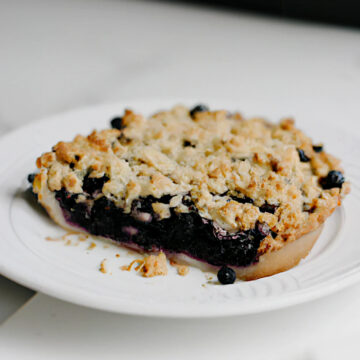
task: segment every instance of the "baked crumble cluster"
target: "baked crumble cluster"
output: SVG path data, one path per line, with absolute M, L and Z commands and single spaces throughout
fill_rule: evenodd
M 239 113 L 230 113 L 224 110 L 212 111 L 201 105 L 191 110 L 181 105 L 168 111 L 159 112 L 148 118 L 126 109 L 124 116 L 112 119 L 112 129 L 92 132 L 89 136 L 77 135 L 72 142 L 60 142 L 37 159 L 38 172 L 33 183 L 33 189 L 41 203 L 45 188 L 52 192 L 60 205 L 68 222 L 75 224 L 93 233 L 109 237 L 120 242 L 131 242 L 143 249 L 160 249 L 183 252 L 214 265 L 247 265 L 257 260 L 261 254 L 281 249 L 284 245 L 319 227 L 341 202 L 342 198 L 349 192 L 349 183 L 344 180 L 339 160 L 324 151 L 321 145 L 314 145 L 309 137 L 296 128 L 293 119 L 284 119 L 275 125 L 261 118 L 244 119 Z M 240 246 L 244 259 L 232 259 L 238 255 L 236 243 Z M 210 250 L 203 255 L 200 247 L 208 246 Z M 101 229 L 101 222 L 115 229 Z M 147 244 L 145 238 L 151 237 L 151 242 Z M 200 231 L 207 235 L 202 240 Z M 214 256 L 212 250 L 221 253 Z M 197 227 L 192 232 L 190 226 Z M 160 241 L 156 237 L 165 237 Z

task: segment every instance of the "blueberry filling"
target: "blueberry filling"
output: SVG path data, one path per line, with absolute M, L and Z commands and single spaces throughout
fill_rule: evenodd
M 218 272 L 217 276 L 220 283 L 224 285 L 232 284 L 235 282 L 236 278 L 236 274 L 234 270 L 226 266 L 222 266 Z
M 196 146 L 189 141 L 188 140 L 184 140 L 183 145 L 185 147 L 191 147 L 195 148 Z
M 209 111 L 209 109 L 206 105 L 200 104 L 196 106 L 191 110 L 190 111 L 190 115 L 193 119 L 194 118 L 196 113 L 200 112 L 204 112 Z
M 254 228 L 249 230 L 230 233 L 223 229 L 214 222 L 200 216 L 193 204 L 189 213 L 177 213 L 172 208 L 170 218 L 159 220 L 151 206 L 153 202 L 169 202 L 171 196 L 165 196 L 159 199 L 151 197 L 141 198 L 133 202 L 131 213 L 125 213 L 110 200 L 104 196 L 95 200 L 89 194 L 87 203 L 77 201 L 78 195 L 69 193 L 64 189 L 56 192 L 55 196 L 61 207 L 68 222 L 87 230 L 91 234 L 104 236 L 122 243 L 134 244 L 146 250 L 163 250 L 169 252 L 183 253 L 200 260 L 216 266 L 245 266 L 257 261 L 257 251 L 262 240 L 271 233 L 268 224 L 258 222 Z
M 233 200 L 237 202 L 245 204 L 243 203 L 246 203 L 253 204 L 254 200 L 244 195 L 243 197 L 238 197 L 233 195 L 229 195 L 229 197 Z
M 110 123 L 112 128 L 120 130 L 124 128 L 123 121 L 122 117 L 116 117 L 112 119 Z
M 305 152 L 303 152 L 305 151 L 301 149 L 297 149 L 299 156 L 301 162 L 309 162 L 310 160 L 310 158 L 306 156 Z
M 88 176 L 90 175 L 88 174 L 84 177 L 83 184 L 83 189 L 86 193 L 90 194 L 94 194 L 97 191 L 101 191 L 103 187 L 103 186 L 109 179 L 106 175 L 100 178 L 92 177 Z
M 266 203 L 265 203 L 259 207 L 259 210 L 262 212 L 267 212 L 273 214 L 274 214 L 276 210 L 278 207 L 277 205 Z
M 343 175 L 340 171 L 332 170 L 327 174 L 327 176 L 320 179 L 320 184 L 324 190 L 325 189 L 337 188 L 341 188 L 343 183 L 345 182 L 345 179 Z

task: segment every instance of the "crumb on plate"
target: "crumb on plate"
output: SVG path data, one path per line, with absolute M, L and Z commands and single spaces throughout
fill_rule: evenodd
M 105 274 L 108 272 L 107 265 L 107 259 L 104 259 L 100 264 L 100 266 L 99 271 Z
M 91 250 L 95 248 L 96 247 L 96 243 L 95 242 L 91 242 L 91 243 L 88 248 L 88 250 Z
M 151 277 L 163 275 L 167 275 L 168 271 L 166 262 L 166 258 L 165 253 L 161 252 L 157 255 L 151 255 L 147 256 L 143 259 L 135 259 L 128 265 L 121 266 L 121 269 L 125 271 L 130 271 L 135 263 L 136 264 L 135 271 L 139 272 L 144 277 Z
M 173 260 L 170 260 L 170 265 L 176 268 L 177 269 L 177 273 L 181 276 L 186 276 L 189 272 L 189 267 L 187 265 L 179 264 Z
M 152 255 L 148 256 L 144 259 L 144 263 L 142 269 L 141 267 L 142 275 L 145 277 L 152 277 L 162 275 L 167 275 L 168 271 L 165 253 L 161 252 L 157 255 Z

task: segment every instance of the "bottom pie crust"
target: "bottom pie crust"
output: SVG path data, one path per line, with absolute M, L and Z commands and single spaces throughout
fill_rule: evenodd
M 294 241 L 287 244 L 278 250 L 263 254 L 259 257 L 259 261 L 251 265 L 244 267 L 232 267 L 235 271 L 238 279 L 249 281 L 273 275 L 290 269 L 298 264 L 301 260 L 307 256 L 310 251 L 323 230 L 323 224 L 318 229 L 306 234 Z M 170 258 L 176 260 L 178 264 L 194 266 L 204 271 L 212 272 L 216 273 L 219 269 L 219 268 L 192 258 L 183 254 L 170 255 Z

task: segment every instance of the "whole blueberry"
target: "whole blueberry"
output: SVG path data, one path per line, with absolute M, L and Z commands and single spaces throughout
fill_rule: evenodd
M 195 115 L 195 114 L 199 112 L 202 112 L 209 111 L 209 109 L 206 105 L 200 104 L 198 105 L 197 105 L 192 109 L 190 111 L 190 115 L 193 119 Z
M 124 128 L 123 123 L 122 124 L 123 120 L 122 117 L 116 117 L 111 120 L 111 127 L 115 129 L 122 130 L 120 129 Z
M 30 173 L 32 174 L 29 174 L 27 178 L 28 182 L 32 184 L 34 181 L 36 174 L 34 173 Z
M 309 162 L 310 160 L 310 158 L 306 156 L 305 152 L 303 152 L 305 151 L 301 149 L 297 149 L 299 156 L 301 162 Z
M 276 210 L 279 207 L 276 205 L 267 203 L 266 201 L 264 204 L 259 207 L 259 210 L 262 212 L 267 212 L 273 214 L 274 214 Z
M 340 171 L 332 170 L 327 174 L 327 176 L 320 179 L 320 185 L 321 185 L 323 189 L 340 188 L 342 187 L 342 185 L 345 181 L 345 179 L 343 175 Z
M 191 147 L 195 148 L 195 145 L 193 144 L 189 141 L 188 140 L 184 140 L 183 142 L 183 146 L 186 147 Z
M 230 195 L 230 198 L 235 201 L 240 203 L 244 203 L 244 204 L 246 203 L 253 204 L 254 200 L 246 196 L 242 197 L 238 197 L 236 196 Z
M 317 153 L 319 153 L 323 151 L 323 146 L 321 145 L 313 145 L 313 150 Z
M 236 278 L 236 274 L 234 270 L 226 266 L 222 266 L 218 272 L 217 276 L 220 283 L 224 285 L 231 284 L 232 284 L 235 282 Z

